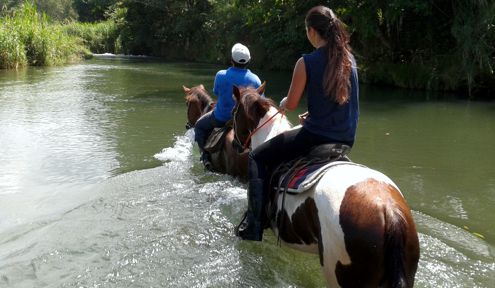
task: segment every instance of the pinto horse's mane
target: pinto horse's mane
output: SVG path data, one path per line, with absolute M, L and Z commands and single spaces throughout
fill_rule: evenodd
M 271 99 L 260 96 L 260 91 L 264 91 L 264 84 L 257 89 L 250 88 L 234 89 L 234 94 L 238 103 L 233 113 L 234 119 L 234 127 L 236 142 L 245 149 L 250 145 L 253 149 L 272 138 L 285 131 L 291 128 L 292 126 L 284 114 Z
M 241 97 L 241 102 L 244 108 L 245 113 L 250 120 L 255 121 L 262 117 L 270 108 L 276 106 L 275 102 L 269 98 L 261 97 L 256 89 L 250 87 L 242 90 Z

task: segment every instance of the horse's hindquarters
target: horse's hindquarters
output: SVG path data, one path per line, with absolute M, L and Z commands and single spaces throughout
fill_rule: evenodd
M 419 256 L 419 244 L 416 230 L 410 210 L 396 185 L 382 173 L 350 163 L 347 165 L 340 165 L 330 169 L 326 173 L 316 186 L 314 190 L 314 198 L 315 208 L 320 226 L 320 258 L 327 281 L 331 287 L 343 286 L 348 287 L 376 287 L 380 285 L 403 283 L 408 287 L 412 286 Z

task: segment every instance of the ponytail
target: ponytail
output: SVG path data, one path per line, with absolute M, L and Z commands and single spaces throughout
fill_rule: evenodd
M 336 100 L 341 106 L 349 101 L 350 77 L 352 70 L 352 57 L 350 43 L 350 37 L 343 24 L 334 14 L 332 10 L 323 6 L 316 6 L 307 12 L 306 21 L 306 26 L 315 29 L 322 38 L 328 42 L 325 46 L 328 61 L 324 75 L 323 84 L 325 93 Z

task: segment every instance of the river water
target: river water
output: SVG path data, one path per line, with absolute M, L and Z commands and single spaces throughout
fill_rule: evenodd
M 317 257 L 278 246 L 272 231 L 266 231 L 263 244 L 236 240 L 233 230 L 246 206 L 246 186 L 231 177 L 203 171 L 197 149 L 192 143 L 193 132 L 185 130 L 185 105 L 181 84 L 189 86 L 204 83 L 209 92 L 218 66 L 184 63 L 165 63 L 152 58 L 101 56 L 76 65 L 51 68 L 31 68 L 20 71 L 0 71 L 0 287 L 324 287 Z M 353 160 L 383 172 L 396 181 L 411 206 L 420 235 L 421 257 L 416 282 L 416 287 L 495 287 L 495 148 L 495 103 L 461 101 L 447 95 L 363 86 L 361 90 L 361 113 L 357 140 L 351 155 Z M 266 95 L 278 101 L 285 95 L 291 74 L 255 71 L 268 82 Z M 296 112 L 289 116 L 295 121 Z

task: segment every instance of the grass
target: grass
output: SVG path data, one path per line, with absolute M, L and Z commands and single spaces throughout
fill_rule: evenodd
M 64 31 L 69 35 L 75 36 L 81 39 L 87 48 L 94 53 L 103 53 L 107 52 L 118 53 L 122 50 L 120 43 L 119 32 L 118 26 L 112 19 L 97 23 L 86 23 L 74 22 L 61 26 Z
M 3 22 L 0 27 L 0 68 L 13 69 L 18 69 L 19 67 L 26 66 L 28 62 L 24 43 L 20 39 L 21 35 Z
M 0 18 L 0 69 L 18 69 L 27 65 L 38 66 L 52 66 L 75 62 L 86 56 L 91 55 L 91 51 L 98 53 L 105 52 L 113 52 L 118 48 L 117 33 L 116 25 L 111 21 L 92 24 L 78 23 L 71 23 L 63 24 L 50 22 L 46 14 L 40 14 L 32 3 L 26 2 L 18 8 Z

